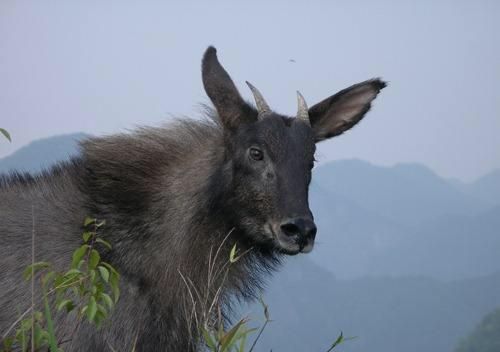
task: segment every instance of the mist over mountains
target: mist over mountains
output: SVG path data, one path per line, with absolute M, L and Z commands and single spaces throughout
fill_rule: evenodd
M 500 172 L 495 171 L 473 183 L 459 185 L 439 177 L 425 166 L 414 164 L 402 164 L 391 167 L 380 167 L 358 160 L 345 160 L 330 163 L 318 168 L 315 172 L 311 189 L 311 204 L 317 219 L 319 231 L 319 244 L 313 259 L 342 278 L 350 278 L 374 275 L 404 276 L 409 275 L 426 276 L 444 280 L 451 280 L 491 274 L 500 270 L 500 198 L 493 197 L 500 184 Z
M 500 305 L 500 170 L 496 170 L 472 183 L 441 178 L 428 168 L 418 164 L 401 164 L 391 167 L 381 167 L 359 160 L 343 160 L 325 164 L 315 169 L 310 191 L 310 201 L 318 227 L 317 245 L 313 253 L 288 258 L 282 270 L 274 275 L 264 296 L 270 308 L 272 322 L 258 346 L 258 351 L 325 351 L 341 330 L 348 336 L 359 336 L 337 350 L 347 352 L 417 352 L 452 352 L 460 337 L 465 336 L 484 315 Z M 35 172 L 77 152 L 77 140 L 84 138 L 82 133 L 36 141 L 0 161 L 0 173 L 13 169 Z M 260 306 L 251 306 L 252 317 L 260 317 Z

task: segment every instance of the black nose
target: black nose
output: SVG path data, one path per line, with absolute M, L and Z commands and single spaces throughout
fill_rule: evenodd
M 297 236 L 301 238 L 305 238 L 314 240 L 317 230 L 315 223 L 311 220 L 306 218 L 302 218 L 292 218 L 288 219 L 281 224 L 281 229 L 286 235 L 291 236 Z

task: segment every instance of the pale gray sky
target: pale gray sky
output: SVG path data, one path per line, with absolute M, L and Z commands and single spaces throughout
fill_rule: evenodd
M 354 157 L 385 165 L 401 162 L 417 162 L 426 164 L 443 176 L 470 180 L 500 166 L 500 1 L 254 1 L 243 3 L 232 1 L 73 1 L 36 1 L 0 0 L 0 126 L 12 132 L 13 144 L 0 143 L 0 158 L 32 140 L 57 134 L 81 131 L 96 134 L 116 132 L 142 124 L 159 124 L 172 114 L 194 116 L 198 114 L 198 103 L 208 101 L 203 92 L 200 76 L 200 58 L 209 43 L 218 47 L 219 56 L 245 97 L 251 97 L 243 81 L 249 80 L 263 92 L 276 111 L 291 114 L 296 110 L 295 90 L 300 89 L 310 105 L 353 83 L 379 75 L 391 83 L 378 98 L 373 110 L 361 124 L 348 134 L 321 144 L 320 157 L 322 161 Z

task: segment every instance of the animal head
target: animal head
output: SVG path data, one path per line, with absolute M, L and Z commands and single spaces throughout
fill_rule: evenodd
M 308 202 L 308 192 L 314 160 L 315 144 L 319 142 L 341 134 L 358 123 L 370 108 L 371 103 L 386 85 L 382 80 L 374 79 L 357 84 L 343 90 L 308 108 L 304 98 L 297 92 L 298 108 L 297 115 L 293 117 L 285 116 L 273 111 L 257 88 L 247 82 L 256 102 L 256 109 L 242 98 L 230 77 L 218 60 L 215 48 L 209 47 L 204 55 L 202 63 L 202 73 L 205 90 L 214 105 L 224 129 L 225 143 L 225 167 L 231 175 L 231 184 L 233 195 L 232 209 L 236 225 L 243 231 L 253 244 L 274 249 L 286 254 L 306 253 L 312 250 L 316 234 L 316 226 Z

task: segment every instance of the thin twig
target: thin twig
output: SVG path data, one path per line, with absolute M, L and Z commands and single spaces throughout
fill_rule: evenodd
M 222 291 L 223 286 L 226 280 L 227 276 L 229 270 L 227 270 L 221 283 L 217 290 L 210 306 L 207 313 L 207 316 L 209 316 L 216 302 L 218 302 L 218 299 Z M 208 293 L 207 294 L 208 296 Z
M 261 336 L 264 330 L 269 322 L 269 321 L 267 318 L 266 320 L 259 332 L 250 349 L 248 352 L 252 352 L 257 343 Z
M 213 265 L 215 265 L 215 263 L 220 252 L 222 248 L 222 247 L 226 241 L 235 229 L 236 228 L 232 228 L 227 234 L 219 246 L 214 257 L 214 260 Z
M 217 258 L 224 244 L 231 234 L 235 229 L 236 228 L 232 228 L 227 234 L 222 241 L 219 246 L 215 254 L 211 267 L 211 269 L 209 265 L 209 276 L 208 278 L 210 283 L 212 276 L 214 267 L 215 267 L 217 260 Z M 211 257 L 211 252 L 210 251 L 209 262 Z M 207 286 L 211 286 L 210 284 Z
M 57 290 L 61 288 L 71 287 L 72 286 L 78 284 L 83 281 L 90 277 L 90 274 L 86 275 L 77 280 L 78 281 L 71 282 L 72 278 L 69 278 L 61 283 L 61 284 L 53 288 L 47 292 L 47 295 L 49 295 L 53 293 Z
M 29 313 L 33 310 L 33 307 L 31 307 L 26 310 L 26 311 L 22 313 L 19 317 L 6 331 L 2 336 L 2 340 L 4 340 L 8 335 L 13 328 Z
M 212 256 L 213 246 L 210 246 L 210 250 L 208 260 L 208 268 L 207 285 L 207 290 L 210 286 L 211 268 L 211 262 Z
M 135 352 L 136 351 L 137 343 L 138 339 L 139 331 L 137 331 L 134 341 L 133 347 L 131 352 Z
M 112 351 L 113 352 L 117 352 L 109 342 L 108 340 L 107 342 L 108 346 Z
M 60 346 L 68 342 L 71 342 L 73 339 L 73 337 L 77 330 L 80 324 L 83 319 L 80 317 L 79 317 L 77 322 L 74 327 L 73 330 L 69 336 L 69 337 L 60 342 L 59 345 Z M 78 311 L 79 307 L 81 306 L 81 302 L 75 306 L 75 310 Z
M 211 288 L 213 284 L 218 278 L 222 273 L 227 266 L 229 266 L 230 262 L 224 262 L 221 267 L 215 270 L 214 274 L 215 265 L 217 264 L 217 258 L 224 244 L 229 237 L 236 228 L 232 228 L 227 234 L 222 241 L 219 246 L 212 261 L 211 255 L 212 253 L 212 248 L 211 248 L 209 256 L 209 272 L 207 290 L 205 305 L 205 307 L 208 303 L 209 296 L 211 291 Z M 211 305 L 213 305 L 213 301 Z M 210 307 L 209 313 L 211 309 Z M 211 261 L 211 267 L 210 265 Z M 221 285 L 222 286 L 223 282 Z M 215 290 L 218 291 L 220 290 Z
M 195 323 L 197 327 L 199 326 L 199 322 L 197 316 L 195 308 L 196 307 L 196 303 L 190 287 L 186 279 L 180 270 L 181 269 L 178 269 L 178 273 L 179 273 L 182 279 L 188 290 L 193 306 L 193 308 L 192 308 L 194 313 Z

